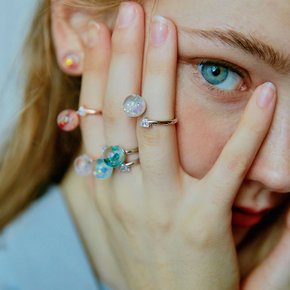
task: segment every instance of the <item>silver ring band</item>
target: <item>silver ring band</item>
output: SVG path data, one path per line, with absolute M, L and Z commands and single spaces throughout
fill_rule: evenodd
M 154 120 L 150 120 L 146 117 L 142 119 L 140 123 L 140 126 L 144 128 L 151 128 L 152 126 L 159 125 L 163 125 L 167 126 L 170 125 L 174 125 L 178 122 L 177 118 L 175 118 L 171 120 L 160 121 Z
M 122 173 L 130 173 L 131 171 L 131 167 L 134 165 L 139 163 L 139 159 L 136 159 L 130 162 L 121 164 L 120 168 L 119 166 L 119 171 Z
M 133 153 L 138 153 L 138 147 L 128 150 L 124 150 L 126 155 L 135 154 Z

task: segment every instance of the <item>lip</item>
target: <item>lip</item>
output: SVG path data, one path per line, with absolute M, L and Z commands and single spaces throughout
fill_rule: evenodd
M 243 207 L 233 207 L 232 210 L 232 224 L 235 226 L 244 227 L 248 228 L 253 226 L 260 222 L 263 217 L 270 209 L 268 208 L 261 210 L 258 211 L 254 209 Z

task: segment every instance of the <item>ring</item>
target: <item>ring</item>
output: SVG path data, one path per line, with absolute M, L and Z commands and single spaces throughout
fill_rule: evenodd
M 75 159 L 74 164 L 74 169 L 77 174 L 81 176 L 87 176 L 92 174 L 95 178 L 102 180 L 109 178 L 112 174 L 114 169 L 113 166 L 109 166 L 105 161 L 104 158 L 99 158 L 95 160 L 91 159 L 88 155 L 84 154 Z M 131 172 L 131 167 L 136 164 L 140 162 L 138 158 L 130 162 L 125 163 L 121 163 L 119 167 L 119 171 L 122 173 L 127 173 Z M 118 147 L 124 151 L 124 155 L 127 155 L 132 154 L 138 152 L 138 149 L 127 150 L 123 150 L 121 147 L 117 146 L 112 146 L 107 148 Z M 119 166 L 114 166 L 117 167 Z
M 138 117 L 142 115 L 146 110 L 146 103 L 143 97 L 140 96 L 136 94 L 131 94 L 133 95 L 130 95 L 124 100 L 123 105 L 123 109 L 126 114 L 130 117 Z
M 175 118 L 171 120 L 160 121 L 154 120 L 149 120 L 149 119 L 145 117 L 146 118 L 144 118 L 140 121 L 139 125 L 144 128 L 151 128 L 152 126 L 159 125 L 174 125 L 178 122 L 177 118 Z
M 134 160 L 130 162 L 121 164 L 120 169 L 119 169 L 121 173 L 130 173 L 131 171 L 131 167 L 136 164 L 139 163 L 139 159 L 135 159 L 137 160 Z
M 112 175 L 113 169 L 114 168 L 110 167 L 105 163 L 103 158 L 100 158 L 95 161 L 95 167 L 93 173 L 93 174 L 97 179 L 101 179 L 102 180 L 106 179 Z
M 130 149 L 131 150 L 126 150 L 121 147 L 117 145 L 113 146 L 106 147 L 103 153 L 103 157 L 105 164 L 113 168 L 119 167 L 120 166 L 125 162 L 127 154 L 128 155 L 133 154 L 138 152 L 138 148 Z
M 77 174 L 81 176 L 86 176 L 90 175 L 93 171 L 93 160 L 87 155 L 85 154 L 78 157 L 74 160 L 74 169 Z
M 101 158 L 95 160 L 91 159 L 88 155 L 84 154 L 76 158 L 74 162 L 74 169 L 77 174 L 81 176 L 87 176 L 92 174 L 98 179 L 105 179 L 111 176 L 113 171 L 113 168 L 108 166 L 105 164 L 103 159 Z
M 99 110 L 92 109 L 84 107 L 85 106 L 80 106 L 78 110 L 76 111 L 71 109 L 67 109 L 58 114 L 57 121 L 57 123 L 60 128 L 61 129 L 65 131 L 71 131 L 78 127 L 80 122 L 80 117 L 85 117 L 88 115 L 99 115 L 103 113 Z
M 101 110 L 97 110 L 88 108 L 83 106 L 80 106 L 77 112 L 80 117 L 84 117 L 88 115 L 100 115 L 102 113 Z

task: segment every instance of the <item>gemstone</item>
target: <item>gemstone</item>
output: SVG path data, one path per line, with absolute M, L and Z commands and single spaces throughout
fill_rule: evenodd
M 86 111 L 84 107 L 83 106 L 79 107 L 78 112 L 78 113 L 81 117 L 85 117 L 86 115 Z
M 68 54 L 64 56 L 64 61 L 63 59 L 64 64 L 68 69 L 75 70 L 79 67 L 80 61 L 81 60 L 79 55 L 75 53 L 68 53 Z
M 145 128 L 149 128 L 153 125 L 152 124 L 151 125 L 148 118 L 143 118 L 140 122 L 140 126 Z
M 104 161 L 104 159 L 100 158 L 101 159 L 97 159 L 96 162 L 95 168 L 93 174 L 97 179 L 105 179 L 111 176 L 113 171 L 113 168 L 108 166 Z
M 71 131 L 75 129 L 79 124 L 79 116 L 77 112 L 73 110 L 68 109 L 63 111 L 58 115 L 57 119 L 57 123 L 60 128 L 65 131 Z
M 103 153 L 104 162 L 109 166 L 115 168 L 119 166 L 123 163 L 124 163 L 126 157 L 125 155 L 125 151 L 119 146 L 109 146 L 111 147 L 107 147 L 105 151 Z
M 74 162 L 74 168 L 76 173 L 81 176 L 85 176 L 90 175 L 93 171 L 93 163 L 89 156 L 85 155 L 84 155 L 77 157 Z
M 125 164 L 121 164 L 120 169 L 119 168 L 120 172 L 125 173 L 130 173 L 131 171 L 131 167 Z
M 133 94 L 133 95 L 128 96 L 125 100 L 123 104 L 123 108 L 126 114 L 130 117 L 136 117 L 140 116 L 144 113 L 146 109 L 146 105 L 145 101 L 141 96 Z

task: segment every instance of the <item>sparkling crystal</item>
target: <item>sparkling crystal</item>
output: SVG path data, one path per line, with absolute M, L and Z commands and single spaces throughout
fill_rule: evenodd
M 103 145 L 102 148 L 102 152 L 103 152 L 110 146 L 104 145 Z
M 129 117 L 136 117 L 140 116 L 144 113 L 146 109 L 146 105 L 145 101 L 141 96 L 137 95 L 129 95 L 125 100 L 123 104 L 123 108 L 126 113 Z
M 87 116 L 86 115 L 85 108 L 82 106 L 80 108 L 79 106 L 78 113 L 81 117 Z
M 71 131 L 75 129 L 79 124 L 79 117 L 77 112 L 73 110 L 68 109 L 63 111 L 58 115 L 57 119 L 57 123 L 60 128 L 65 131 Z
M 107 148 L 106 149 L 103 154 L 104 162 L 109 166 L 114 168 L 119 166 L 124 162 L 126 157 L 125 155 L 125 151 L 119 146 L 111 146 Z
M 96 178 L 99 179 L 105 179 L 111 176 L 112 172 L 113 172 L 113 168 L 108 166 L 104 161 L 105 160 L 101 158 L 96 160 L 96 164 L 95 169 L 93 173 Z
M 148 118 L 143 118 L 140 123 L 140 126 L 145 128 L 149 128 L 153 125 L 151 125 Z
M 93 170 L 93 164 L 91 159 L 87 155 L 84 155 L 77 157 L 74 162 L 74 168 L 76 173 L 81 176 L 86 176 L 91 174 Z
M 131 167 L 125 164 L 121 164 L 120 168 L 120 172 L 125 173 L 129 173 L 131 171 Z

